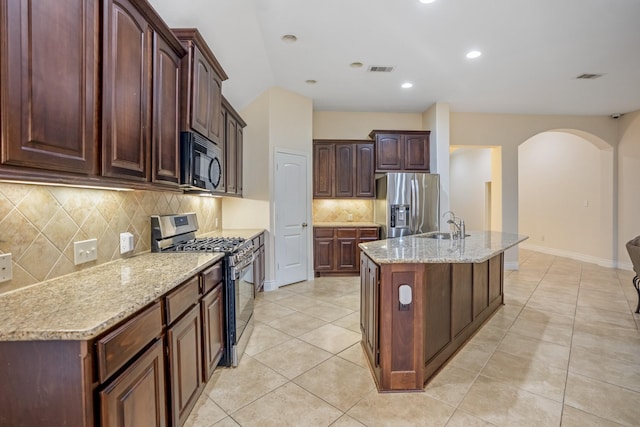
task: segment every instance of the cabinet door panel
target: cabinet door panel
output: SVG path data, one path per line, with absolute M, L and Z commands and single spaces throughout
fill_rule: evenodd
M 355 165 L 354 148 L 354 144 L 335 144 L 335 181 L 334 196 L 338 198 L 354 197 L 354 171 Z
M 396 134 L 381 134 L 376 136 L 376 170 L 401 170 L 403 166 L 402 163 L 404 155 L 404 146 L 400 135 Z
M 208 138 L 218 143 L 222 141 L 221 125 L 218 119 L 220 115 L 222 99 L 221 86 L 221 81 L 216 76 L 212 70 L 209 89 L 209 110 L 208 133 Z
M 227 114 L 226 133 L 226 142 L 225 146 L 226 152 L 226 160 L 225 164 L 226 168 L 226 185 L 227 193 L 235 194 L 237 191 L 237 134 L 237 124 L 235 120 Z
M 375 197 L 375 179 L 374 144 L 357 144 L 356 149 L 355 178 L 355 192 L 354 196 L 359 198 L 370 197 Z
M 404 170 L 410 170 L 429 171 L 430 166 L 429 163 L 429 135 L 405 135 L 404 137 L 405 156 L 404 161 Z
M 313 149 L 313 197 L 322 198 L 333 197 L 334 191 L 334 178 L 335 156 L 335 144 L 314 144 Z
M 329 271 L 334 269 L 334 239 L 314 239 L 314 269 L 317 271 Z
M 223 285 L 219 284 L 215 289 L 203 298 L 202 303 L 202 307 L 204 356 L 203 375 L 204 383 L 208 380 L 218 364 L 221 358 L 224 347 L 224 317 L 223 319 L 224 310 L 222 306 L 223 302 Z
M 337 256 L 336 269 L 340 271 L 357 271 L 358 266 L 356 256 L 356 239 L 337 239 Z
M 210 102 L 209 102 L 211 90 L 210 86 L 212 81 L 210 66 L 198 48 L 194 45 L 193 50 L 193 72 L 192 109 L 191 124 L 192 128 L 202 134 L 203 136 L 208 137 L 208 133 L 210 116 Z
M 117 176 L 147 180 L 147 155 L 149 144 L 150 122 L 150 78 L 152 29 L 142 16 L 129 1 L 124 0 L 120 3 L 108 0 L 105 5 L 103 72 L 104 85 L 103 108 L 103 155 L 102 159 L 103 175 L 110 176 Z
M 99 393 L 100 397 L 101 425 L 108 427 L 150 426 L 163 427 L 167 425 L 167 411 L 165 395 L 165 382 L 163 341 L 159 340 L 151 347 L 132 365 L 118 377 L 106 388 Z
M 503 254 L 499 254 L 489 260 L 489 303 L 501 297 L 503 293 L 503 270 L 504 272 L 503 263 Z
M 155 40 L 154 94 L 153 153 L 154 157 L 153 166 L 153 181 L 167 183 L 178 184 L 180 171 L 179 156 L 179 121 L 180 109 L 179 105 L 180 97 L 179 89 L 180 85 L 180 58 L 169 46 L 163 38 L 156 35 Z
M 488 281 L 489 277 L 489 262 L 487 261 L 481 263 L 473 263 L 473 313 L 474 319 L 485 309 L 489 306 L 489 285 Z
M 1 60 L 0 109 L 3 115 L 1 164 L 24 166 L 94 175 L 97 171 L 97 139 L 98 117 L 97 112 L 99 76 L 98 64 L 99 6 L 96 0 L 61 0 L 56 2 L 38 1 L 14 1 L 4 2 L 2 41 L 0 48 Z
M 193 407 L 199 395 L 202 384 L 201 345 L 201 319 L 199 306 L 196 306 L 172 327 L 168 329 L 167 336 L 169 348 L 169 367 L 173 425 L 182 425 Z

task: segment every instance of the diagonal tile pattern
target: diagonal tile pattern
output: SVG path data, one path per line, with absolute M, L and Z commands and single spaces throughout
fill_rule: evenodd
M 505 304 L 447 365 L 426 385 L 424 393 L 378 393 L 359 342 L 359 312 L 353 301 L 359 299 L 359 278 L 319 278 L 258 295 L 256 302 L 256 327 L 239 368 L 218 368 L 186 424 L 190 427 L 217 426 L 448 426 L 636 426 L 640 417 L 640 334 L 638 330 L 640 316 L 633 313 L 637 303 L 629 272 L 610 269 L 562 258 L 521 250 L 519 271 L 505 271 Z
M 119 250 L 119 233 L 128 231 L 134 235 L 135 246 L 134 253 L 150 251 L 150 215 L 184 212 L 196 212 L 200 221 L 199 229 L 202 234 L 215 230 L 216 219 L 221 223 L 221 203 L 219 198 L 208 198 L 169 192 L 143 191 L 122 191 L 19 184 L 0 183 L 0 253 L 11 253 L 13 261 L 13 279 L 0 284 L 0 293 L 16 289 L 121 258 Z M 98 261 L 74 266 L 73 242 L 90 238 L 98 238 Z

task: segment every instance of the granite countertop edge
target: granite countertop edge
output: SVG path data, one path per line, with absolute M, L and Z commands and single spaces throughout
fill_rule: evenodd
M 102 264 L 0 295 L 0 341 L 86 340 L 94 339 L 168 293 L 190 278 L 224 258 L 223 253 L 159 253 L 145 252 L 136 255 Z M 267 230 L 253 229 L 224 229 L 205 234 L 212 236 L 254 238 Z
M 428 234 L 401 237 L 364 243 L 360 243 L 358 247 L 377 264 L 445 263 L 478 263 L 483 262 L 508 249 L 515 246 L 528 238 L 528 236 L 511 233 L 488 231 L 473 231 L 467 233 L 471 235 L 463 240 L 440 240 L 423 237 Z

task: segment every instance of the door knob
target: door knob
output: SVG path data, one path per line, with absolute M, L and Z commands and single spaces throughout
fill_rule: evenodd
M 304 228 L 308 226 L 306 222 L 303 222 L 302 225 L 303 229 Z

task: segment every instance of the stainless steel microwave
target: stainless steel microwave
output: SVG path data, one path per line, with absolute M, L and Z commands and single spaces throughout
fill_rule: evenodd
M 220 146 L 209 140 L 194 132 L 181 132 L 181 183 L 184 188 L 194 190 L 204 190 L 216 192 L 225 192 L 224 171 L 224 164 L 223 151 Z

